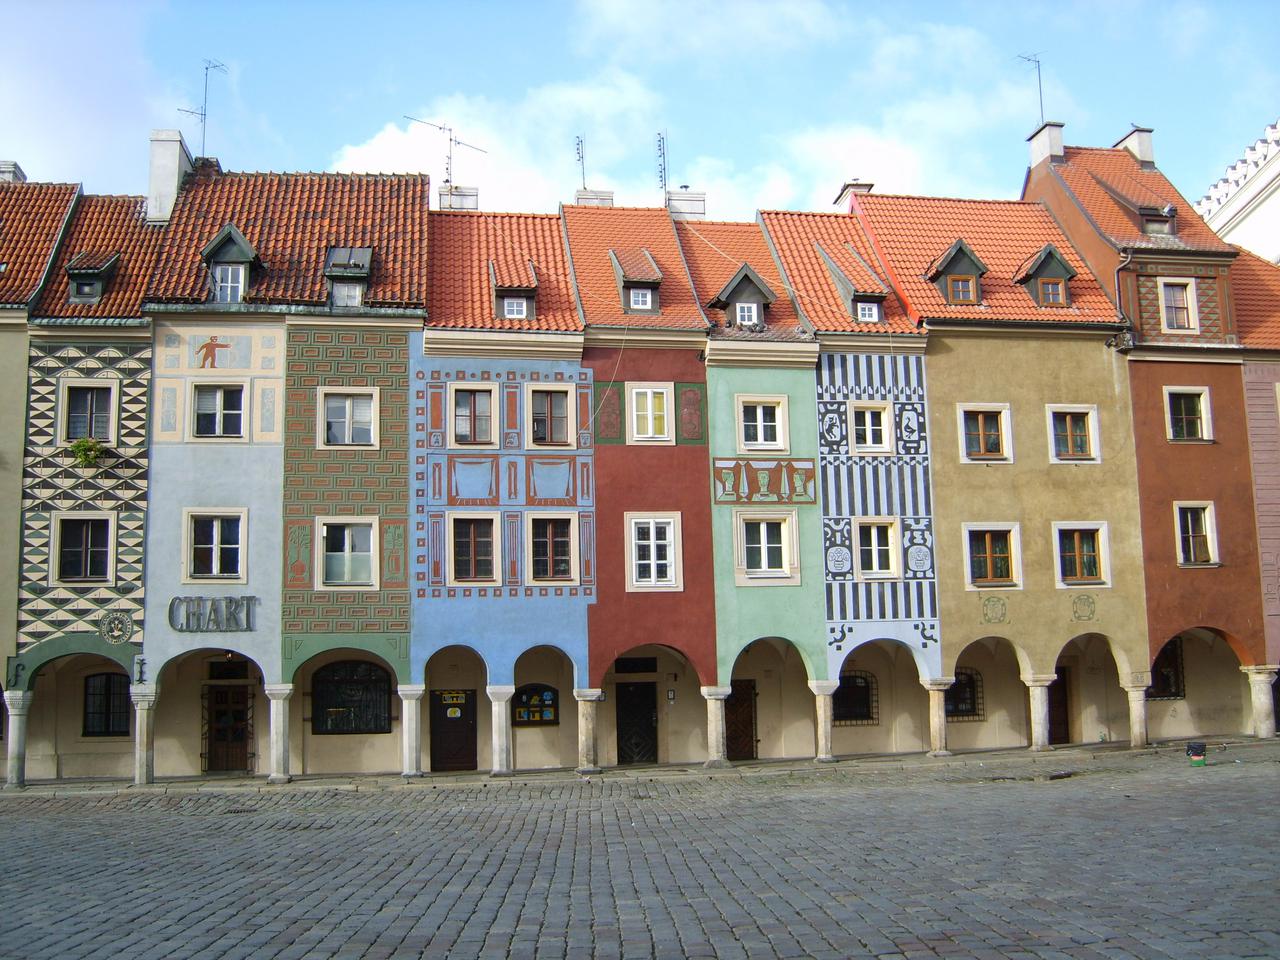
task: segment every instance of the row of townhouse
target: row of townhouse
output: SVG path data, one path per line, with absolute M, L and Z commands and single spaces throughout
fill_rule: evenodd
M 1153 164 L 1150 131 L 1139 128 L 1110 150 L 1064 147 L 1059 123 L 1038 129 L 1021 202 L 878 196 L 866 184 L 846 184 L 842 213 L 761 212 L 753 222 L 712 222 L 663 209 L 619 208 L 597 193 L 552 215 L 429 209 L 425 176 L 233 173 L 189 153 L 176 132 L 155 133 L 148 197 L 86 197 L 77 186 L 0 181 L 0 515 L 6 549 L 0 588 L 8 785 L 34 778 L 191 776 L 227 772 L 291 775 L 601 766 L 1010 747 L 1240 733 L 1273 737 L 1280 618 L 1280 269 L 1218 240 Z

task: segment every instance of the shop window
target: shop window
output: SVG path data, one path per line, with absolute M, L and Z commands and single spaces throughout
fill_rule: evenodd
M 130 733 L 130 719 L 129 676 L 119 673 L 98 673 L 86 677 L 84 688 L 83 737 L 128 737 Z
M 342 661 L 319 667 L 313 676 L 311 709 L 312 733 L 316 735 L 345 734 L 377 734 L 391 732 L 391 681 L 389 673 L 378 664 L 356 661 Z
M 549 685 L 534 683 L 518 686 L 512 699 L 512 722 L 514 726 L 550 726 L 559 724 L 559 702 L 558 691 Z

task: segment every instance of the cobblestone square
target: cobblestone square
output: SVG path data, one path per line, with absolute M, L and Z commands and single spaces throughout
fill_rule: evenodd
M 95 796 L 11 795 L 0 801 L 0 956 L 7 958 L 388 958 L 718 957 L 1237 958 L 1280 956 L 1280 912 L 1276 906 L 1278 750 L 1260 744 L 1215 754 L 1205 769 L 1193 769 L 1175 752 L 1093 765 L 1067 754 L 1035 765 L 902 765 L 762 768 L 749 775 L 673 774 L 577 780 L 478 781 L 337 791 L 315 784 L 249 791 L 123 792 Z M 1057 779 L 1044 774 L 1056 768 L 1078 775 Z

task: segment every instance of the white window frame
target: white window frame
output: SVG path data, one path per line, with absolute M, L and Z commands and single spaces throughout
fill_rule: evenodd
M 1046 422 L 1049 462 L 1056 464 L 1095 464 L 1102 461 L 1099 430 L 1099 419 L 1096 405 L 1072 404 L 1046 404 Z M 1091 453 L 1086 457 L 1059 457 L 1055 449 L 1054 414 L 1079 414 L 1085 414 Z
M 1214 438 L 1210 388 L 1206 386 L 1188 386 L 1166 385 L 1162 387 L 1166 439 L 1172 443 L 1187 443 L 1191 444 L 1212 442 Z M 1171 394 L 1198 394 L 1200 397 L 1202 436 L 1198 438 L 1175 438 L 1172 433 Z
M 336 384 L 316 387 L 316 449 L 345 450 L 367 450 L 380 448 L 380 388 Z M 326 442 L 326 403 L 329 396 L 344 396 L 348 397 L 369 396 L 371 403 L 371 441 L 367 443 L 330 444 Z
M 1198 301 L 1197 280 L 1193 277 L 1158 277 L 1157 284 L 1158 306 L 1162 333 L 1172 335 L 1195 335 L 1200 333 L 1200 326 L 1198 314 Z M 1174 328 L 1169 325 L 1165 300 L 1165 290 L 1166 286 L 1186 286 L 1189 328 Z
M 956 404 L 956 416 L 960 461 L 964 463 L 977 464 L 1009 464 L 1014 462 L 1012 419 L 1010 403 L 971 402 Z M 998 457 L 970 457 L 967 452 L 965 441 L 965 413 L 999 413 L 1003 454 Z
M 534 381 L 524 383 L 524 429 L 525 449 L 536 450 L 577 450 L 577 392 L 573 382 L 557 381 Z M 566 410 L 567 415 L 566 426 L 567 443 L 535 443 L 533 437 L 533 400 L 534 392 L 562 392 L 567 395 Z
M 358 308 L 363 306 L 366 285 L 364 281 L 342 280 L 333 280 L 332 285 L 331 298 L 332 306 L 340 308 Z
M 1100 588 L 1110 588 L 1112 584 L 1111 568 L 1109 556 L 1109 532 L 1108 523 L 1104 521 L 1052 521 L 1051 528 L 1055 586 L 1061 590 L 1090 590 Z M 1098 562 L 1100 578 L 1096 580 L 1064 581 L 1062 573 L 1060 542 L 1059 533 L 1064 530 L 1093 530 L 1097 535 Z
M 1022 552 L 1020 540 L 1020 522 L 987 521 L 985 522 L 966 522 L 961 524 L 962 548 L 964 560 L 964 570 L 965 590 L 972 592 L 997 592 L 1023 590 L 1025 585 L 1022 568 Z M 976 584 L 971 577 L 970 533 L 983 531 L 1004 531 L 1009 532 L 1011 583 L 999 585 L 995 584 Z
M 56 433 L 58 446 L 64 446 L 74 441 L 68 436 L 69 394 L 71 388 L 92 388 L 109 390 L 109 416 L 108 437 L 100 441 L 106 446 L 115 446 L 118 442 L 119 409 L 120 401 L 120 379 L 114 375 L 100 377 L 59 377 L 57 381 L 57 416 Z
M 753 326 L 758 322 L 760 311 L 760 305 L 754 302 L 740 302 L 735 304 L 734 314 L 735 318 L 735 324 L 739 326 L 744 325 Z
M 733 511 L 735 582 L 738 586 L 763 587 L 800 585 L 801 581 L 798 518 L 796 511 L 763 510 L 756 508 L 740 508 Z M 746 563 L 746 542 L 745 527 L 748 522 L 765 522 L 775 521 L 783 523 L 782 535 L 783 569 L 779 571 L 748 571 Z
M 683 592 L 683 548 L 681 511 L 663 512 L 624 512 L 626 587 L 626 592 Z M 639 582 L 635 578 L 635 541 L 636 523 L 662 523 L 670 524 L 670 558 L 671 577 L 668 583 Z
M 500 586 L 503 580 L 502 526 L 500 513 L 481 511 L 461 511 L 448 513 L 446 535 L 447 579 L 450 586 L 462 588 Z M 488 579 L 459 579 L 455 569 L 454 542 L 454 525 L 457 520 L 488 520 L 492 523 L 493 537 L 493 576 Z
M 249 441 L 250 431 L 250 404 L 251 392 L 249 380 L 219 378 L 215 380 L 192 379 L 188 383 L 188 412 L 186 434 L 187 440 L 198 443 L 243 443 Z M 196 434 L 197 396 L 197 388 L 210 388 L 240 388 L 242 393 L 241 434 L 235 436 L 213 435 L 200 435 Z M 221 412 L 221 400 L 218 406 Z
M 380 590 L 380 526 L 378 516 L 321 516 L 315 518 L 313 534 L 314 547 L 313 566 L 313 590 L 323 592 L 371 592 Z M 325 528 L 331 525 L 342 525 L 346 526 L 365 525 L 371 528 L 370 545 L 371 559 L 370 568 L 372 584 L 330 584 L 324 582 Z
M 185 584 L 246 584 L 248 580 L 247 572 L 248 560 L 248 509 L 241 507 L 189 507 L 182 510 L 182 539 L 181 582 Z M 191 573 L 194 543 L 193 526 L 196 518 L 235 518 L 239 520 L 239 552 L 239 573 L 235 576 L 209 575 L 198 576 Z
M 217 304 L 243 304 L 245 292 L 245 283 L 247 275 L 246 264 L 234 262 L 215 262 L 211 268 L 213 288 L 213 302 Z M 226 300 L 221 295 L 224 288 L 229 292 Z M 222 274 L 223 270 L 227 271 L 227 277 L 224 281 Z M 234 299 L 229 295 L 233 289 L 235 293 Z
M 854 520 L 853 539 L 853 547 L 856 575 L 859 580 L 880 580 L 895 579 L 901 577 L 901 548 L 898 517 L 884 516 L 859 516 Z M 866 570 L 862 568 L 860 540 L 862 527 L 888 528 L 889 567 L 885 570 Z
M 628 382 L 626 386 L 627 394 L 627 443 L 632 444 L 657 445 L 675 445 L 675 434 L 673 424 L 673 403 L 675 394 L 673 382 Z M 637 409 L 636 394 L 645 393 L 651 396 L 658 395 L 664 396 L 665 424 L 665 433 L 661 435 L 636 431 L 636 417 Z M 652 426 L 652 405 L 651 403 L 649 421 Z
M 764 452 L 784 455 L 789 453 L 789 431 L 788 398 L 786 394 L 736 394 L 734 398 L 735 409 L 737 453 L 748 455 Z M 759 442 L 747 445 L 744 438 L 745 410 L 746 405 L 771 405 L 777 407 L 777 440 L 772 443 Z
M 545 588 L 578 586 L 580 582 L 580 551 L 579 547 L 580 531 L 577 513 L 565 511 L 531 511 L 524 514 L 524 581 L 527 586 Z M 533 572 L 533 524 L 535 520 L 570 520 L 570 558 L 571 574 L 569 578 L 545 579 L 535 579 Z
M 855 455 L 892 455 L 896 449 L 895 428 L 893 413 L 893 403 L 889 401 L 850 400 L 848 404 L 848 442 L 850 452 Z M 876 411 L 881 414 L 882 424 L 882 443 L 858 446 L 855 440 L 856 432 L 856 417 L 858 413 Z
M 854 303 L 857 322 L 864 323 L 877 323 L 881 321 L 881 304 L 874 302 L 860 301 Z M 868 315 L 863 315 L 864 311 L 867 311 Z
M 116 582 L 117 537 L 117 514 L 112 511 L 51 511 L 50 518 L 48 576 L 47 585 L 80 588 L 97 588 L 114 586 Z M 88 580 L 80 579 L 62 580 L 59 576 L 60 542 L 62 521 L 70 519 L 83 520 L 106 520 L 108 525 L 107 576 L 101 580 Z
M 627 300 L 629 309 L 636 310 L 643 310 L 647 311 L 653 309 L 653 290 L 646 287 L 629 287 Z M 641 298 L 643 302 L 636 302 Z
M 526 297 L 520 296 L 503 296 L 503 318 L 510 320 L 520 320 L 527 319 L 528 315 L 528 302 Z
M 498 449 L 500 445 L 501 430 L 500 403 L 498 384 L 485 381 L 450 381 L 448 385 L 446 413 L 448 428 L 449 447 L 464 450 Z M 490 393 L 490 440 L 485 442 L 459 441 L 456 434 L 454 414 L 456 395 L 459 391 L 486 392 Z
M 1173 512 L 1175 558 L 1179 567 L 1185 569 L 1200 569 L 1221 567 L 1221 561 L 1217 534 L 1215 505 L 1213 501 L 1198 500 L 1194 501 L 1173 501 Z M 1181 551 L 1181 539 L 1180 512 L 1183 508 L 1204 510 L 1207 543 L 1211 557 L 1208 563 L 1184 562 Z

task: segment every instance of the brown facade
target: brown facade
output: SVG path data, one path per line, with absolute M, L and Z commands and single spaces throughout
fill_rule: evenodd
M 1260 564 L 1262 613 L 1264 618 L 1265 663 L 1280 663 L 1280 362 L 1258 359 L 1245 362 L 1243 370 L 1245 402 L 1253 464 L 1253 488 L 1257 521 Z

